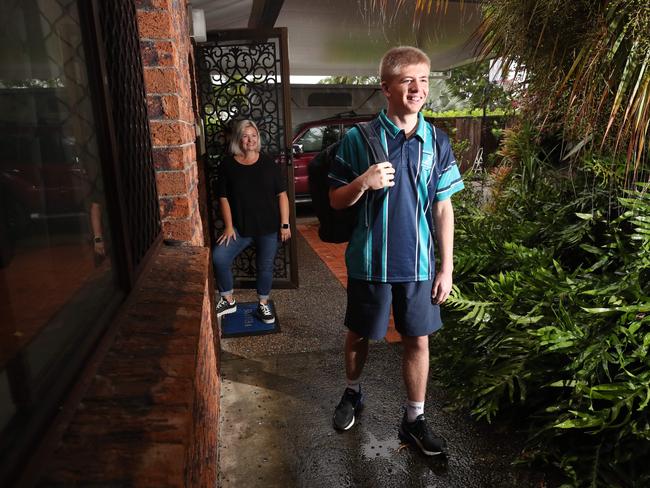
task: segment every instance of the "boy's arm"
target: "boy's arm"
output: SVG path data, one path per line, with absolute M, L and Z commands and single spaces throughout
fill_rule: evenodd
M 435 224 L 436 235 L 441 266 L 436 275 L 432 290 L 432 299 L 434 303 L 441 304 L 448 298 L 452 287 L 453 279 L 453 255 L 454 233 L 454 213 L 451 198 L 435 202 L 433 206 L 433 216 Z
M 354 205 L 368 189 L 377 190 L 386 187 L 394 186 L 394 176 L 395 170 L 390 162 L 385 162 L 372 165 L 361 175 L 348 184 L 337 188 L 330 187 L 329 194 L 330 204 L 333 209 L 342 209 Z

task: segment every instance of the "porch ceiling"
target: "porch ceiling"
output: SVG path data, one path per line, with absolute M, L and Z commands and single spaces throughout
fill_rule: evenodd
M 192 7 L 205 10 L 207 31 L 252 27 L 287 27 L 290 69 L 292 75 L 376 75 L 378 60 L 388 47 L 402 44 L 417 45 L 431 57 L 433 71 L 443 71 L 473 59 L 473 45 L 468 41 L 481 20 L 480 1 L 466 0 L 462 9 L 458 1 L 450 0 L 446 13 L 425 15 L 422 19 L 418 30 L 413 26 L 413 8 L 387 13 L 383 20 L 378 13 L 367 8 L 369 0 L 191 0 Z

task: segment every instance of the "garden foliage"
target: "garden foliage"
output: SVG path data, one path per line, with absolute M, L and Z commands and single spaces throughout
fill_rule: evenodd
M 647 141 L 650 136 L 650 2 L 646 0 L 484 0 L 484 18 L 478 37 L 481 54 L 486 57 L 501 57 L 506 70 L 516 68 L 526 73 L 528 92 L 523 107 L 527 117 L 551 128 L 561 128 L 567 140 L 596 142 L 602 148 L 616 151 L 623 156 L 620 162 L 626 169 L 627 182 L 633 184 L 644 179 L 641 173 L 644 159 L 648 153 Z
M 575 167 L 552 168 L 534 141 L 534 130 L 524 127 L 510 133 L 502 151 L 511 164 L 487 178 L 477 174 L 467 179 L 466 188 L 455 200 L 457 221 L 455 253 L 455 291 L 448 301 L 445 328 L 432 342 L 432 362 L 437 375 L 462 405 L 469 406 L 475 417 L 490 421 L 500 414 L 526 427 L 530 435 L 522 460 L 540 461 L 560 467 L 574 486 L 650 486 L 650 355 L 650 185 L 638 184 L 634 190 L 618 190 L 625 166 L 609 158 L 586 153 Z M 491 193 L 486 202 L 486 187 Z

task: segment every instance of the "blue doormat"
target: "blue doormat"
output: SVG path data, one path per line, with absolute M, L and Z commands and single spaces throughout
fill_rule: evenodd
M 259 302 L 238 302 L 236 312 L 223 316 L 221 322 L 221 336 L 222 338 L 275 333 L 280 331 L 280 328 L 277 316 L 275 322 L 271 324 L 267 324 L 258 319 L 255 314 Z M 273 300 L 268 300 L 273 311 L 276 310 Z

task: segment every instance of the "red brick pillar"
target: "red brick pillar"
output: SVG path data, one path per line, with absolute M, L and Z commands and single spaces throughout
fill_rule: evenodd
M 160 209 L 164 238 L 177 240 L 200 246 L 205 243 L 199 208 L 198 173 L 195 140 L 195 120 L 191 87 L 190 64 L 192 48 L 187 21 L 187 0 L 136 0 L 147 100 Z

